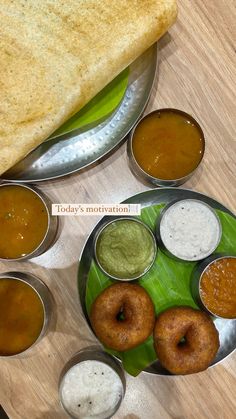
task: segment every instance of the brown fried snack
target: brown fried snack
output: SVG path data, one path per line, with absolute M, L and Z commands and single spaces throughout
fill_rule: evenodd
M 157 319 L 154 330 L 154 347 L 158 358 L 163 366 L 173 374 L 191 374 L 206 370 L 213 360 L 219 348 L 219 336 L 214 324 L 210 317 L 205 313 L 199 310 L 196 310 L 190 307 L 185 306 L 183 307 L 174 307 L 167 310 L 160 314 Z
M 125 351 L 135 347 L 145 341 L 152 332 L 155 322 L 155 317 L 154 306 L 151 299 L 145 290 L 140 285 L 121 282 L 110 286 L 103 291 L 96 299 L 92 306 L 90 317 L 92 326 L 98 338 L 105 346 L 118 351 Z

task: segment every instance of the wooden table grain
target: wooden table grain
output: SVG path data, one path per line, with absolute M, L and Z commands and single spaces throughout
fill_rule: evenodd
M 204 160 L 199 170 L 185 186 L 209 195 L 222 202 L 232 210 L 236 212 L 236 142 L 236 73 L 236 4 L 235 0 L 179 0 L 179 18 L 174 27 L 161 39 L 159 56 L 160 62 L 159 72 L 147 110 L 165 107 L 176 107 L 192 114 L 200 123 L 204 131 L 206 139 L 206 151 Z M 96 342 L 83 317 L 77 295 L 76 277 L 80 252 L 88 235 L 98 220 L 97 215 L 88 217 L 64 217 L 62 221 L 62 229 L 59 239 L 47 253 L 33 260 L 22 263 L 0 263 L 0 272 L 15 270 L 28 271 L 42 278 L 48 285 L 54 296 L 57 321 L 54 328 L 38 345 L 31 353 L 23 358 L 0 361 L 1 382 L 0 387 L 0 402 L 11 419 L 61 419 L 66 417 L 59 404 L 57 388 L 60 371 L 67 360 L 78 350 Z M 202 373 L 184 377 L 159 377 L 143 373 L 137 378 L 127 377 L 127 389 L 125 398 L 119 411 L 115 416 L 116 419 L 183 419 L 187 418 L 228 419 L 236 419 L 236 353 L 219 365 Z M 128 167 L 125 143 L 120 148 L 101 163 L 83 172 L 63 179 L 41 184 L 40 188 L 51 197 L 54 202 L 83 203 L 117 203 L 136 193 L 150 189 L 133 176 Z

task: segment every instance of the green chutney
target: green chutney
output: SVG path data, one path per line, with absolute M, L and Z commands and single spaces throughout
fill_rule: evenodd
M 156 252 L 156 245 L 153 236 L 147 227 L 138 221 L 125 219 L 125 220 L 120 219 L 109 224 L 100 232 L 96 245 L 96 256 L 99 264 L 106 273 L 113 277 L 125 280 L 133 279 L 144 274 L 151 265 L 154 260 Z

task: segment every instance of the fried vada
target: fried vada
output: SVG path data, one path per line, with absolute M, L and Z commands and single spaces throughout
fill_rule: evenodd
M 154 329 L 154 347 L 158 358 L 163 367 L 173 374 L 190 374 L 199 372 L 207 369 L 214 359 L 219 348 L 219 337 L 218 332 L 211 318 L 205 313 L 199 310 L 194 309 L 190 307 L 185 306 L 183 307 L 175 307 L 168 309 L 159 315 L 156 321 Z
M 134 348 L 143 342 L 149 337 L 153 330 L 155 322 L 155 314 L 153 302 L 144 288 L 139 285 L 121 282 L 112 285 L 107 288 L 97 297 L 92 306 L 90 317 L 91 323 L 97 337 L 105 346 L 118 351 L 125 351 Z

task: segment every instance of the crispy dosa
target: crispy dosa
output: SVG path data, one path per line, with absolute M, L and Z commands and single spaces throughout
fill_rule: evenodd
M 52 134 L 55 130 L 82 107 L 126 67 L 162 36 L 174 22 L 177 14 L 176 0 L 27 0 L 2 0 L 0 6 L 0 174 L 6 171 Z

